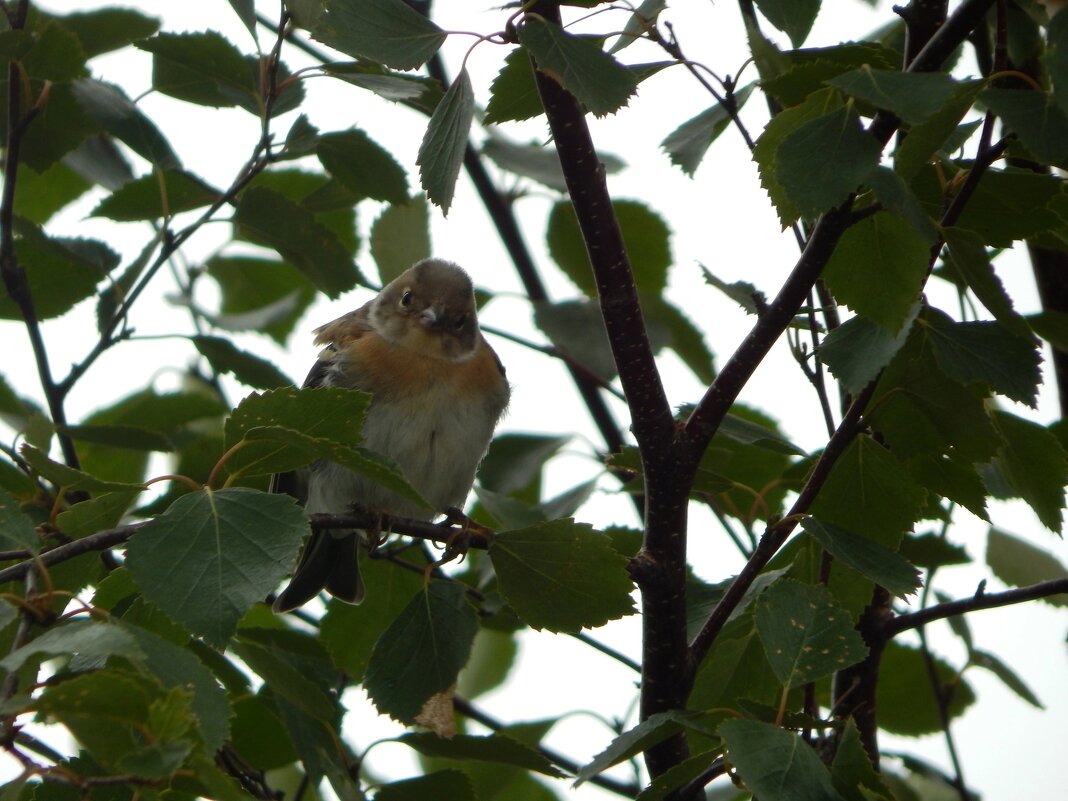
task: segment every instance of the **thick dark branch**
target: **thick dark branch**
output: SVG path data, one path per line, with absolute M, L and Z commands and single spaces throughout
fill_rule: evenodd
M 905 66 L 909 65 L 946 20 L 948 0 L 912 0 L 907 6 L 893 8 L 904 21 L 906 26 Z
M 3 192 L 0 201 L 0 272 L 7 294 L 18 307 L 27 330 L 37 367 L 39 378 L 65 461 L 70 467 L 79 468 L 80 464 L 72 439 L 63 432 L 67 421 L 61 392 L 54 381 L 33 298 L 25 272 L 16 255 L 13 230 L 15 194 L 22 141 L 27 129 L 39 110 L 36 106 L 22 114 L 22 92 L 24 76 L 18 64 L 13 60 L 8 64 L 7 129 Z M 9 16 L 12 28 L 21 28 L 25 22 L 28 3 L 22 0 Z
M 536 81 L 561 163 L 566 183 L 587 250 L 596 282 L 603 320 L 632 417 L 632 430 L 646 459 L 651 456 L 650 449 L 665 451 L 670 446 L 673 423 L 671 409 L 659 375 L 645 326 L 633 273 L 606 183 L 604 168 L 598 158 L 581 104 L 554 79 L 535 68 Z M 539 2 L 532 10 L 559 24 L 559 10 L 556 2 Z
M 1061 594 L 1068 594 L 1068 578 L 1062 578 L 997 593 L 977 593 L 974 597 L 938 604 L 912 613 L 899 615 L 887 622 L 884 631 L 885 636 L 889 638 L 934 621 L 980 610 L 1007 606 Z

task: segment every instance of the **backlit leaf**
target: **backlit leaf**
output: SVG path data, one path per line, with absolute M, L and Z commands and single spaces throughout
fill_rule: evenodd
M 918 736 L 942 731 L 943 727 L 932 687 L 928 663 L 921 650 L 892 640 L 883 653 L 880 675 L 893 677 L 894 681 L 880 681 L 877 686 L 876 703 L 879 713 L 879 726 L 889 732 L 907 736 Z M 947 706 L 950 720 L 959 717 L 975 700 L 975 694 L 965 679 L 959 677 L 958 672 L 942 658 L 931 655 L 933 668 L 940 682 L 951 687 Z
M 925 121 L 943 109 L 954 93 L 955 85 L 951 77 L 944 73 L 923 73 L 876 69 L 865 66 L 858 69 L 835 77 L 826 82 L 848 94 L 866 101 L 878 108 L 892 112 L 911 126 Z
M 1054 556 L 1047 551 L 997 529 L 991 528 L 988 533 L 986 551 L 986 562 L 998 579 L 1010 587 L 1022 587 L 1047 581 L 1068 578 L 1068 569 Z M 1068 594 L 1045 596 L 1042 601 L 1057 606 L 1068 606 Z
M 41 543 L 33 522 L 20 508 L 19 502 L 4 490 L 0 488 L 0 541 L 5 549 L 27 549 L 31 554 L 35 554 L 39 551 Z
M 374 797 L 374 801 L 423 801 L 434 798 L 456 801 L 476 801 L 476 796 L 469 777 L 462 770 L 439 770 L 416 778 L 402 780 L 381 785 Z
M 232 373 L 237 380 L 249 386 L 259 389 L 271 389 L 290 385 L 294 383 L 272 363 L 258 356 L 239 349 L 227 338 L 204 335 L 195 335 L 192 340 L 197 349 L 218 373 Z
M 757 0 L 757 7 L 772 25 L 789 36 L 792 45 L 796 48 L 800 47 L 806 39 L 819 12 L 821 4 L 819 0 Z
M 629 595 L 633 586 L 626 569 L 627 559 L 614 550 L 608 538 L 590 527 L 565 519 L 496 534 L 489 552 L 504 597 L 523 621 L 534 628 L 559 632 L 599 626 L 606 622 L 632 613 L 633 605 Z
M 491 96 L 486 108 L 484 123 L 496 123 L 529 119 L 541 115 L 543 110 L 528 52 L 525 48 L 515 48 L 506 56 L 503 66 L 491 84 L 490 89 Z
M 78 619 L 51 627 L 39 636 L 0 659 L 0 668 L 10 673 L 19 669 L 31 659 L 76 655 L 87 660 L 104 660 L 113 655 L 121 656 L 136 661 L 143 658 L 143 653 L 134 638 L 120 626 L 109 623 Z
M 487 736 L 480 736 L 460 734 L 447 738 L 428 732 L 409 732 L 401 736 L 400 741 L 426 756 L 466 761 L 470 760 L 510 765 L 557 778 L 567 775 L 552 765 L 546 757 L 533 749 L 505 735 L 495 733 Z
M 838 300 L 894 334 L 900 332 L 916 303 L 930 263 L 930 247 L 904 218 L 891 212 L 879 212 L 846 229 L 823 273 L 825 281 Z
M 997 466 L 1016 494 L 1030 505 L 1042 523 L 1051 530 L 1059 533 L 1062 529 L 1062 513 L 1065 503 L 1065 486 L 1068 482 L 1068 456 L 1056 437 L 1041 425 L 1008 413 L 999 411 L 993 413 L 994 423 L 1004 442 L 997 455 Z
M 371 228 L 370 243 L 371 254 L 378 268 L 381 283 L 385 285 L 396 278 L 416 262 L 431 256 L 431 243 L 429 227 L 429 208 L 424 197 L 415 197 L 400 203 L 392 203 L 376 218 Z
M 330 173 L 357 197 L 367 197 L 392 203 L 402 203 L 408 198 L 408 188 L 405 172 L 389 152 L 359 129 L 353 128 L 345 131 L 324 134 L 319 137 L 316 152 L 321 163 Z
M 176 621 L 217 647 L 225 645 L 235 631 L 238 621 L 254 604 L 263 600 L 289 572 L 308 527 L 306 516 L 291 497 L 241 488 L 233 488 L 216 491 L 208 490 L 181 496 L 162 514 L 141 527 L 128 544 L 126 563 L 144 596 Z
M 833 330 L 824 338 L 817 354 L 848 393 L 855 395 L 876 378 L 906 342 L 913 322 L 922 305 L 917 302 L 913 306 L 897 334 L 861 315 L 849 319 Z
M 941 149 L 971 107 L 983 85 L 981 81 L 962 82 L 954 88 L 951 99 L 944 103 L 940 109 L 927 119 L 911 128 L 894 154 L 894 168 L 907 182 Z
M 979 98 L 1003 120 L 1007 128 L 1013 131 L 1031 154 L 1044 163 L 1058 163 L 1068 158 L 1068 113 L 1054 101 L 1052 94 L 1040 91 L 987 88 Z
M 797 687 L 855 664 L 867 656 L 867 647 L 854 627 L 851 615 L 835 602 L 825 587 L 786 579 L 775 583 L 757 599 L 755 618 L 758 632 L 770 665 L 784 688 Z
M 443 213 L 447 214 L 454 195 L 456 182 L 462 165 L 474 112 L 474 97 L 470 79 L 466 70 L 462 70 L 434 111 L 420 147 L 417 160 L 420 170 L 421 184 L 431 201 L 442 208 Z
M 466 599 L 466 586 L 458 582 L 435 580 L 415 596 L 379 639 L 371 655 L 364 678 L 364 687 L 379 711 L 403 722 L 412 723 L 430 697 L 445 691 L 453 685 L 460 670 L 467 662 L 478 626 L 475 610 Z
M 119 221 L 150 220 L 158 219 L 208 205 L 216 199 L 219 193 L 192 174 L 182 171 L 167 170 L 161 173 L 148 175 L 126 184 L 101 201 L 91 214 Z
M 717 103 L 679 126 L 661 142 L 661 147 L 668 155 L 672 163 L 678 166 L 688 175 L 692 177 L 709 147 L 731 122 L 731 116 L 724 103 Z M 735 109 L 740 109 L 745 103 L 756 84 L 747 84 L 732 95 Z

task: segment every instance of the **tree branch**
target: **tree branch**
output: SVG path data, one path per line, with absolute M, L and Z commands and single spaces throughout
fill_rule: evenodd
M 1068 594 L 1068 578 L 1062 578 L 997 593 L 978 592 L 971 598 L 963 599 L 938 604 L 913 613 L 898 615 L 887 622 L 884 629 L 885 637 L 891 638 L 905 631 L 910 630 L 934 621 L 975 611 L 1012 605 L 1060 594 Z

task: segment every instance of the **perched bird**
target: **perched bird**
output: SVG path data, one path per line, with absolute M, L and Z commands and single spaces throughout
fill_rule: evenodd
M 408 269 L 362 307 L 316 329 L 316 345 L 325 345 L 305 382 L 304 387 L 336 386 L 365 391 L 373 395 L 363 426 L 363 445 L 396 461 L 410 483 L 434 507 L 430 511 L 341 466 L 322 460 L 302 470 L 273 477 L 272 490 L 290 493 L 303 503 L 309 513 L 346 513 L 354 503 L 371 511 L 426 520 L 448 508 L 462 505 L 473 484 L 476 471 L 509 400 L 510 391 L 502 364 L 479 330 L 471 280 L 459 266 L 445 260 L 427 259 Z M 359 603 L 365 594 L 357 559 L 357 531 L 325 531 L 312 534 L 288 587 L 278 597 L 273 607 L 278 613 L 299 607 L 324 589 L 348 603 Z

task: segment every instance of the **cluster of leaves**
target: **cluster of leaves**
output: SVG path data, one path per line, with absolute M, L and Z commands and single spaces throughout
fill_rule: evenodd
M 20 144 L 1 316 L 34 327 L 92 299 L 97 305 L 98 344 L 58 383 L 47 378 L 48 411 L 0 379 L 0 413 L 24 444 L 0 455 L 0 542 L 19 564 L 1 572 L 9 593 L 0 605 L 4 745 L 21 756 L 24 773 L 10 785 L 11 794 L 46 801 L 50 796 L 111 796 L 117 784 L 141 795 L 265 796 L 327 779 L 341 799 L 363 797 L 362 757 L 342 735 L 341 689 L 360 684 L 380 711 L 411 727 L 399 740 L 422 756 L 427 775 L 379 786 L 377 799 L 553 798 L 554 792 L 534 776 L 605 781 L 600 773 L 672 739 L 684 736 L 693 754 L 629 795 L 653 801 L 706 777 L 723 760 L 761 798 L 918 798 L 912 789 L 877 773 L 866 747 L 873 733 L 818 714 L 839 702 L 831 678 L 872 658 L 873 644 L 857 628 L 879 587 L 896 599 L 913 595 L 925 573 L 969 559 L 945 537 L 954 505 L 988 521 L 988 499 L 1021 498 L 1059 533 L 1068 478 L 1068 430 L 1013 414 L 1006 401 L 1036 406 L 1042 342 L 1068 347 L 1064 308 L 1022 317 L 991 262 L 995 251 L 1023 240 L 1068 253 L 1068 194 L 1063 179 L 1036 167 L 1068 167 L 1068 16 L 1008 15 L 1009 51 L 1015 64 L 1039 63 L 1039 81 L 1017 88 L 1003 74 L 965 81 L 944 71 L 903 71 L 901 26 L 847 46 L 803 49 L 819 0 L 757 2 L 769 23 L 789 37 L 794 50 L 781 50 L 761 33 L 756 17 L 746 18 L 760 88 L 778 111 L 756 140 L 752 155 L 782 224 L 808 230 L 828 211 L 853 215 L 821 272 L 828 303 L 855 313 L 841 326 L 800 311 L 795 322 L 813 331 L 816 353 L 799 353 L 835 378 L 844 398 L 866 397 L 862 426 L 823 473 L 821 453 L 805 454 L 765 412 L 735 403 L 705 451 L 689 488 L 690 501 L 710 507 L 747 558 L 756 552 L 760 528 L 779 526 L 788 501 L 822 474 L 818 495 L 795 517 L 803 529 L 754 580 L 697 666 L 687 707 L 646 716 L 587 765 L 575 767 L 538 747 L 554 720 L 501 727 L 493 734 L 451 736 L 453 697 L 470 700 L 506 679 L 522 629 L 578 633 L 634 612 L 629 564 L 637 561 L 643 532 L 599 531 L 571 519 L 596 483 L 585 483 L 549 500 L 542 499 L 544 465 L 570 441 L 568 436 L 502 434 L 492 443 L 471 514 L 496 531 L 485 550 L 429 582 L 422 578 L 428 555 L 402 540 L 364 560 L 367 601 L 358 608 L 330 602 L 322 616 L 276 617 L 265 602 L 291 570 L 311 524 L 289 496 L 266 492 L 266 476 L 327 458 L 419 501 L 418 493 L 388 459 L 360 447 L 367 395 L 334 389 L 297 390 L 271 362 L 239 349 L 227 335 L 255 330 L 283 345 L 318 291 L 332 298 L 368 281 L 353 264 L 365 244 L 384 283 L 430 252 L 428 204 L 384 145 L 359 128 L 321 132 L 303 112 L 302 73 L 324 74 L 430 117 L 418 158 L 421 188 L 432 203 L 448 211 L 477 115 L 474 86 L 465 70 L 447 85 L 406 72 L 432 60 L 449 34 L 401 0 L 294 0 L 266 52 L 246 53 L 216 32 L 159 32 L 159 22 L 127 8 L 53 16 L 32 8 L 0 32 L 0 53 L 19 82 L 0 109 L 0 134 Z M 498 37 L 509 46 L 480 121 L 488 134 L 479 156 L 557 193 L 545 229 L 550 255 L 577 290 L 567 302 L 533 304 L 536 325 L 556 348 L 607 387 L 628 367 L 612 356 L 576 206 L 554 153 L 509 141 L 507 124 L 544 115 L 534 67 L 571 93 L 588 113 L 618 112 L 651 74 L 683 60 L 656 24 L 665 4 L 649 0 L 628 16 L 621 37 L 577 35 L 536 10 L 516 13 Z M 96 358 L 128 336 L 127 313 L 186 238 L 232 205 L 233 241 L 179 283 L 193 323 L 188 339 L 208 367 L 173 393 L 147 388 L 68 425 L 56 411 Z M 152 88 L 181 102 L 245 110 L 261 121 L 263 136 L 231 186 L 217 187 L 185 168 L 162 130 L 120 88 L 92 77 L 92 58 L 130 46 L 152 55 Z M 916 736 L 941 730 L 976 699 L 962 673 L 977 666 L 992 672 L 1030 704 L 1039 700 L 1001 659 L 975 645 L 963 620 L 956 624 L 969 659 L 962 667 L 890 639 L 879 643 L 878 724 L 884 731 Z M 700 328 L 664 296 L 672 266 L 671 230 L 646 203 L 617 199 L 613 204 L 653 350 L 669 349 L 706 385 L 718 374 Z M 152 222 L 159 233 L 122 268 L 104 241 L 53 237 L 46 225 L 62 208 L 94 189 L 101 197 L 92 215 L 118 222 Z M 725 82 L 723 96 L 666 137 L 662 147 L 691 176 L 757 86 Z M 986 562 L 1009 585 L 1027 586 L 1068 575 L 1054 557 L 1009 535 L 992 530 Z M 293 72 L 282 60 L 289 23 L 348 58 Z M 974 159 L 955 157 L 976 131 L 974 108 L 1000 117 L 1011 136 L 998 144 L 1020 166 L 996 167 L 985 133 Z M 731 582 L 711 585 L 686 575 L 689 639 L 729 597 Z M 989 314 L 957 318 L 928 304 L 922 291 L 931 277 L 948 282 Z M 635 447 L 607 457 L 606 471 L 624 482 L 619 497 L 645 493 L 646 463 Z M 62 756 L 18 729 L 33 716 L 66 726 L 80 751 Z M 751 286 L 707 278 L 761 320 L 767 303 Z M 661 46 L 668 61 L 626 65 L 616 55 L 641 39 Z M 172 481 L 164 493 L 149 494 L 149 455 L 168 453 Z M 231 409 L 219 390 L 220 373 L 257 391 Z M 381 207 L 366 244 L 357 235 L 356 210 Z M 249 2 L 231 3 L 256 42 L 263 31 Z M 195 282 L 214 280 L 221 298 L 218 309 L 204 308 Z M 799 732 L 820 732 L 833 749 L 825 763 Z M 21 271 L 35 316 L 12 291 L 11 270 Z M 97 550 L 126 542 L 121 565 L 101 560 Z M 271 126 L 286 113 L 295 117 L 277 144 Z M 900 131 L 891 163 L 881 159 L 883 143 Z M 53 442 L 66 444 L 64 464 L 49 457 Z M 128 154 L 136 154 L 151 170 L 138 176 Z

